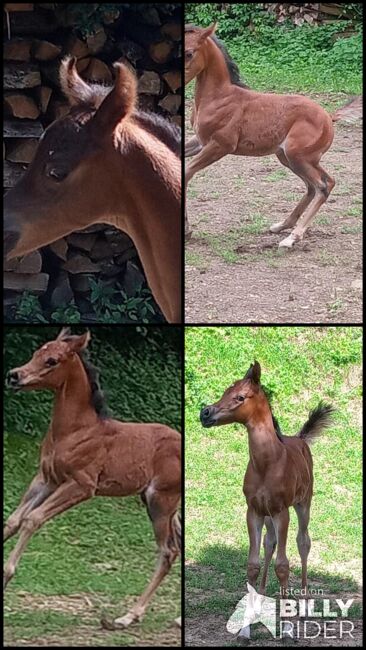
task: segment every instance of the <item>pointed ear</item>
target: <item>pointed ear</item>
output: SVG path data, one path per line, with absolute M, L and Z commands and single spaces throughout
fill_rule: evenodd
M 87 103 L 97 107 L 95 88 L 84 81 L 79 75 L 76 66 L 77 61 L 76 57 L 67 56 L 62 60 L 59 73 L 61 90 L 67 98 L 71 106 Z M 102 100 L 102 96 L 99 95 L 99 105 Z
M 67 341 L 69 345 L 69 350 L 72 352 L 79 352 L 86 349 L 88 345 L 91 338 L 91 335 L 88 329 L 85 333 L 79 336 L 73 336 L 69 339 Z
M 104 100 L 99 108 L 92 121 L 91 126 L 101 135 L 113 132 L 118 123 L 124 118 L 129 116 L 134 110 L 137 102 L 137 81 L 135 76 L 127 66 L 121 63 L 115 63 L 114 66 L 116 73 L 115 85 L 113 89 Z
M 261 368 L 260 364 L 256 361 L 254 361 L 254 364 L 251 364 L 250 367 L 246 373 L 244 377 L 244 379 L 249 379 L 258 384 L 260 383 L 261 372 Z
M 71 335 L 71 331 L 70 327 L 63 327 L 59 333 L 56 340 L 62 340 L 67 337 Z
M 201 45 L 206 39 L 214 34 L 217 27 L 217 23 L 215 22 L 209 27 L 201 31 L 200 35 L 199 33 L 198 41 Z

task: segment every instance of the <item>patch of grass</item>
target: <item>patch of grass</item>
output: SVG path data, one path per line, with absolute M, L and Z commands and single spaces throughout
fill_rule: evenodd
M 265 177 L 265 180 L 273 182 L 275 182 L 282 179 L 287 177 L 288 175 L 287 171 L 283 169 L 279 169 L 271 173 Z
M 200 270 L 206 270 L 208 267 L 208 261 L 204 258 L 202 254 L 194 251 L 186 250 L 185 255 L 185 261 L 186 265 L 193 266 Z
M 312 546 L 309 558 L 309 582 L 312 587 L 322 588 L 325 594 L 342 594 L 350 598 L 361 580 L 362 530 L 362 442 L 361 433 L 362 411 L 362 327 L 288 327 L 223 326 L 219 327 L 189 327 L 185 333 L 186 359 L 185 363 L 186 497 L 185 535 L 186 545 L 186 616 L 212 614 L 229 616 L 244 591 L 248 551 L 248 535 L 245 521 L 246 505 L 242 490 L 243 477 L 249 459 L 248 436 L 244 427 L 235 424 L 203 430 L 199 420 L 200 407 L 218 400 L 226 388 L 244 375 L 250 363 L 255 359 L 261 362 L 263 383 L 273 392 L 273 409 L 285 434 L 294 435 L 303 424 L 309 411 L 322 399 L 332 402 L 336 409 L 333 425 L 312 445 L 314 464 L 314 495 L 310 524 Z M 296 516 L 291 508 L 287 553 L 290 563 L 290 586 L 300 587 L 301 565 L 296 544 Z M 278 581 L 271 565 L 267 595 L 274 595 L 278 590 Z
M 341 229 L 341 233 L 344 234 L 362 234 L 362 226 L 360 225 L 356 226 L 343 226 Z
M 346 212 L 345 214 L 348 216 L 360 218 L 362 218 L 363 215 L 362 206 L 353 206 L 355 207 L 350 207 Z

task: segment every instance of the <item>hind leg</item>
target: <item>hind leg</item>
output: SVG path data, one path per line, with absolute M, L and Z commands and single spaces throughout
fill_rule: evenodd
M 307 561 L 311 546 L 311 541 L 308 532 L 308 526 L 310 515 L 310 502 L 305 502 L 294 505 L 295 510 L 297 514 L 299 527 L 297 538 L 297 544 L 299 553 L 301 558 L 302 568 L 302 590 L 305 590 L 303 595 L 307 595 Z
M 111 626 L 107 624 L 105 627 L 116 629 L 125 628 L 135 621 L 141 621 L 149 603 L 158 587 L 169 572 L 176 558 L 181 551 L 180 533 L 180 522 L 177 510 L 180 499 L 180 494 L 175 492 L 172 493 L 160 491 L 156 491 L 149 487 L 145 494 L 145 500 L 148 512 L 153 525 L 155 536 L 159 549 L 159 555 L 157 565 L 151 580 L 147 587 L 136 603 L 125 616 L 115 619 Z
M 274 224 L 270 228 L 271 233 L 278 233 L 287 228 L 291 228 L 295 225 L 299 218 L 310 203 L 314 197 L 315 191 L 313 187 L 306 183 L 307 187 L 307 192 L 289 216 L 284 220 Z M 279 160 L 282 164 L 296 173 L 296 172 L 291 166 L 284 153 L 280 149 L 276 154 Z

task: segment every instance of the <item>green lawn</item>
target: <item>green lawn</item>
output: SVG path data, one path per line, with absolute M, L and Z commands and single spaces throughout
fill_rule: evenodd
M 186 538 L 186 613 L 188 617 L 223 615 L 227 618 L 244 592 L 248 547 L 248 539 L 245 516 L 246 505 L 242 490 L 243 477 L 248 461 L 248 443 L 246 429 L 239 424 L 205 429 L 200 426 L 199 411 L 202 406 L 218 400 L 226 388 L 244 375 L 250 363 L 256 358 L 262 365 L 262 381 L 273 393 L 273 409 L 285 434 L 294 435 L 307 418 L 308 412 L 323 398 L 337 408 L 333 425 L 311 446 L 314 462 L 315 485 L 310 527 L 312 546 L 309 558 L 309 585 L 324 589 L 324 597 L 354 593 L 359 587 L 361 571 L 362 526 L 361 479 L 361 346 L 362 330 L 358 327 L 223 327 L 186 328 L 186 402 L 185 406 Z M 296 516 L 292 508 L 288 545 L 288 555 L 290 562 L 290 586 L 300 587 L 300 561 L 296 545 Z M 266 594 L 274 595 L 278 589 L 278 583 L 272 566 Z M 354 605 L 353 616 L 359 615 L 359 605 Z
M 174 626 L 174 619 L 180 614 L 180 566 L 178 561 L 159 589 L 142 624 L 135 624 L 127 632 L 105 632 L 100 629 L 100 616 L 104 610 L 110 617 L 123 615 L 143 590 L 152 575 L 157 555 L 152 526 L 140 499 L 136 496 L 122 499 L 97 498 L 73 509 L 48 523 L 31 540 L 21 560 L 16 574 L 8 588 L 5 599 L 5 641 L 7 645 L 49 644 L 68 645 L 139 645 L 143 642 L 179 644 L 179 631 Z M 139 336 L 135 327 L 107 328 L 92 328 L 91 358 L 101 370 L 102 383 L 113 415 L 121 419 L 136 421 L 160 421 L 179 429 L 181 416 L 179 332 L 155 327 L 156 336 Z M 44 391 L 20 394 L 5 392 L 4 475 L 5 497 L 3 514 L 7 517 L 15 507 L 37 468 L 40 441 L 47 428 L 53 395 Z M 5 370 L 26 362 L 37 347 L 57 334 L 58 328 L 14 327 L 6 328 L 5 345 Z M 6 543 L 6 557 L 14 544 L 16 538 Z

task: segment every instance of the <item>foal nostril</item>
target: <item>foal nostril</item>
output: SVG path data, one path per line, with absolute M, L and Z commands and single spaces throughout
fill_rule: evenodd
M 17 384 L 19 381 L 19 373 L 16 371 L 9 371 L 7 375 L 7 383 L 9 386 L 13 386 Z
M 202 414 L 204 417 L 208 417 L 210 413 L 210 409 L 211 408 L 207 407 L 203 409 Z

